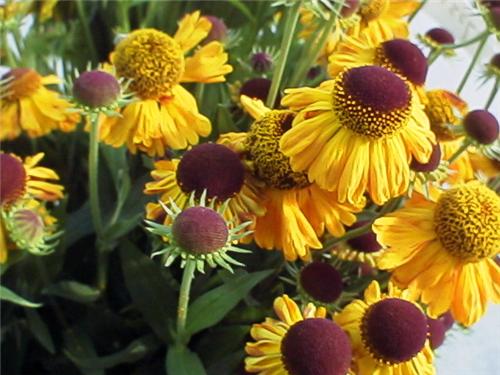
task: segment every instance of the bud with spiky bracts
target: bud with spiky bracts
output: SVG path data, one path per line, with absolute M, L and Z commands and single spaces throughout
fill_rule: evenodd
M 206 202 L 207 193 L 205 189 L 197 203 L 195 193 L 191 194 L 188 207 L 182 211 L 172 200 L 169 207 L 160 202 L 170 220 L 171 225 L 162 225 L 155 222 L 146 220 L 147 230 L 152 233 L 160 236 L 169 242 L 163 248 L 151 255 L 153 256 L 162 255 L 166 266 L 170 266 L 179 256 L 181 260 L 181 268 L 185 267 L 187 263 L 194 262 L 198 271 L 204 274 L 205 262 L 212 268 L 220 266 L 233 273 L 232 265 L 245 266 L 229 256 L 227 252 L 246 253 L 250 251 L 233 246 L 236 242 L 252 232 L 243 230 L 251 224 L 250 221 L 236 226 L 231 222 L 226 221 L 223 215 L 228 204 L 228 200 L 216 210 L 213 199 L 207 207 Z

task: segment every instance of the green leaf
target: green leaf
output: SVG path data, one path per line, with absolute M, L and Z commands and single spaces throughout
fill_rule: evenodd
M 89 286 L 75 281 L 61 281 L 56 284 L 51 285 L 44 289 L 42 293 L 56 296 L 60 297 L 77 302 L 82 303 L 88 303 L 96 301 L 100 295 L 100 291 L 95 288 Z
M 228 109 L 226 106 L 219 104 L 217 106 L 217 130 L 219 134 L 222 134 L 230 132 L 237 132 L 240 130 L 236 126 Z
M 254 16 L 250 10 L 244 3 L 243 1 L 239 0 L 229 0 L 229 3 L 239 10 L 240 12 L 248 18 L 248 20 L 255 24 L 256 20 Z
M 63 335 L 65 345 L 63 351 L 67 358 L 74 362 L 76 366 L 80 365 L 73 361 L 80 357 L 88 358 L 95 361 L 98 357 L 93 343 L 91 339 L 81 327 L 71 327 L 66 330 Z M 91 369 L 83 367 L 79 367 L 80 371 L 85 375 L 105 375 L 105 372 L 101 369 Z
M 56 351 L 49 329 L 36 310 L 26 308 L 25 312 L 27 319 L 28 326 L 33 335 L 46 350 L 52 354 L 55 354 Z
M 135 305 L 141 312 L 147 322 L 158 336 L 165 340 L 169 337 L 168 323 L 169 319 L 175 316 L 177 302 L 176 293 L 168 285 L 168 280 L 162 275 L 160 266 L 156 264 L 147 256 L 141 253 L 139 249 L 130 242 L 126 241 L 120 247 L 120 257 L 126 285 L 132 299 Z
M 18 295 L 6 287 L 0 285 L 0 299 L 6 301 L 22 306 L 32 308 L 37 308 L 42 306 L 42 304 L 29 301 Z
M 190 306 L 188 312 L 186 331 L 193 334 L 216 324 L 224 318 L 228 312 L 234 308 L 238 303 L 242 299 L 247 295 L 254 286 L 271 274 L 274 270 L 266 270 L 249 274 L 239 275 L 235 276 L 231 281 L 220 286 L 204 294 L 194 301 Z
M 78 210 L 68 215 L 67 219 L 65 223 L 64 232 L 64 246 L 69 247 L 82 238 L 93 233 L 93 226 L 90 211 L 90 206 L 87 200 Z
M 167 354 L 166 366 L 167 368 L 167 374 L 172 375 L 206 375 L 206 372 L 204 368 L 202 363 L 197 354 L 190 351 L 186 348 L 181 346 L 170 347 Z
M 71 361 L 81 368 L 92 369 L 94 370 L 111 368 L 124 363 L 133 363 L 143 358 L 143 357 L 157 349 L 160 345 L 159 341 L 151 334 L 132 341 L 126 348 L 110 355 L 99 357 L 81 357 L 68 351 L 66 354 Z

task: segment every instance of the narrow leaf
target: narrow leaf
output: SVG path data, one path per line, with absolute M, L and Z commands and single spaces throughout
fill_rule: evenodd
M 224 318 L 228 312 L 234 308 L 238 303 L 242 299 L 248 294 L 253 287 L 272 273 L 272 269 L 249 274 L 237 275 L 228 282 L 206 293 L 195 300 L 189 308 L 188 314 L 186 331 L 193 334 L 216 324 Z
M 55 284 L 51 285 L 44 289 L 43 293 L 60 297 L 77 302 L 84 303 L 88 303 L 96 301 L 100 295 L 100 291 L 94 288 L 84 284 L 72 280 L 70 281 L 62 281 Z
M 32 309 L 26 308 L 25 312 L 27 319 L 28 326 L 33 335 L 46 350 L 52 354 L 56 352 L 52 337 L 49 330 L 47 326 L 40 316 L 37 311 Z
M 32 308 L 37 308 L 42 306 L 42 304 L 36 303 L 29 301 L 18 295 L 6 287 L 0 285 L 0 299 L 6 301 L 8 301 L 21 306 Z
M 158 336 L 165 340 L 168 338 L 168 320 L 175 315 L 175 311 L 177 303 L 176 298 L 176 293 L 168 286 L 168 282 L 161 272 L 160 265 L 156 264 L 147 256 L 143 254 L 134 245 L 127 241 L 121 245 L 121 262 L 126 286 L 135 305 L 141 312 L 147 322 Z
M 206 372 L 201 361 L 196 353 L 191 352 L 187 348 L 179 346 L 175 346 L 168 349 L 166 364 L 167 370 L 167 374 L 178 375 L 206 375 Z

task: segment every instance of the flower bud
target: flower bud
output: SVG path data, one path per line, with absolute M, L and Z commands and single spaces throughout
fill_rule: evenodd
M 425 35 L 433 41 L 437 43 L 438 44 L 451 44 L 455 43 L 455 40 L 453 36 L 450 32 L 445 29 L 441 28 L 434 28 L 430 30 L 425 34 Z
M 102 71 L 95 70 L 82 73 L 74 82 L 73 91 L 73 95 L 77 102 L 85 106 L 92 108 L 104 107 L 110 105 L 117 100 L 120 94 L 120 85 L 116 78 L 112 75 Z
M 498 138 L 499 132 L 499 124 L 496 118 L 489 112 L 485 110 L 475 110 L 468 113 L 463 120 L 464 129 L 469 137 L 484 145 L 491 144 Z

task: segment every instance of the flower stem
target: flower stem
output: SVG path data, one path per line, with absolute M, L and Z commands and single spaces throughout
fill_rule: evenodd
M 463 142 L 461 146 L 457 150 L 448 160 L 448 163 L 451 164 L 465 151 L 466 151 L 469 146 L 470 146 L 472 142 L 470 139 L 466 138 Z
M 432 49 L 427 58 L 428 67 L 429 66 L 441 55 L 441 50 L 439 49 Z
M 416 10 L 412 13 L 408 19 L 408 23 L 410 23 L 420 11 L 424 6 L 426 4 L 427 0 L 422 0 Z
M 1 32 L 1 37 L 2 45 L 5 46 L 3 49 L 5 52 L 5 56 L 7 65 L 11 68 L 15 68 L 17 65 L 8 42 L 7 33 L 7 31 L 3 30 Z
M 499 88 L 500 84 L 500 79 L 497 77 L 494 83 L 494 85 L 491 92 L 485 105 L 485 109 L 488 110 L 493 102 L 494 98 L 495 98 Z
M 97 54 L 88 23 L 89 21 L 86 15 L 84 7 L 83 0 L 77 0 L 76 2 L 79 18 L 83 29 L 83 33 L 90 51 L 91 57 L 95 63 L 99 60 Z
M 340 10 L 344 4 L 344 1 L 339 1 L 335 3 L 335 7 L 330 14 L 331 14 L 330 18 L 326 24 L 317 43 L 311 48 L 309 50 L 296 71 L 291 81 L 290 86 L 294 87 L 299 83 L 302 78 L 306 73 L 308 68 L 317 60 L 320 53 L 333 30 L 336 25 L 336 21 L 338 17 Z
M 178 302 L 177 319 L 177 341 L 185 344 L 187 340 L 185 336 L 185 329 L 187 317 L 189 300 L 190 296 L 191 283 L 194 278 L 194 274 L 196 266 L 196 262 L 188 260 L 184 269 L 183 274 L 180 290 L 179 298 Z
M 89 181 L 89 189 L 91 213 L 93 223 L 98 239 L 102 238 L 102 233 L 103 229 L 100 209 L 100 205 L 98 185 L 98 173 L 99 145 L 98 141 L 99 125 L 99 117 L 93 114 L 90 118 L 91 128 L 89 142 L 88 169 Z
M 279 59 L 273 72 L 273 77 L 270 90 L 267 99 L 266 104 L 269 108 L 273 108 L 279 89 L 290 49 L 295 32 L 295 30 L 299 16 L 299 10 L 302 3 L 301 0 L 296 2 L 293 6 L 289 8 L 283 32 L 283 38 L 281 43 Z
M 488 30 L 486 30 L 474 37 L 464 42 L 455 44 L 444 44 L 439 47 L 442 49 L 453 49 L 453 50 L 465 47 L 470 45 L 473 44 L 489 34 Z
M 465 73 L 465 74 L 456 91 L 457 94 L 460 94 L 466 83 L 477 61 L 478 60 L 482 50 L 486 43 L 488 39 L 489 34 L 483 34 L 485 33 L 481 34 L 480 42 L 478 46 L 471 62 Z

